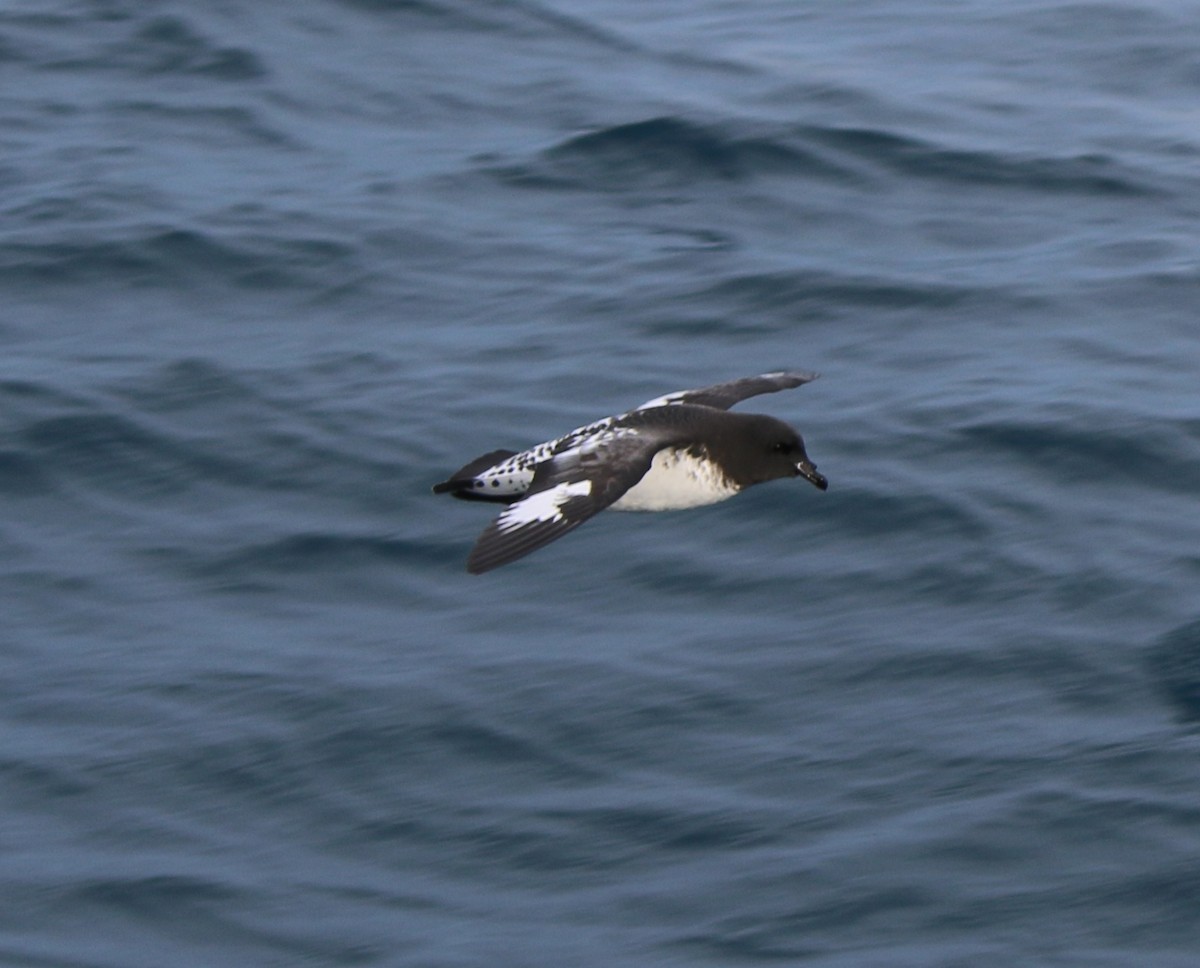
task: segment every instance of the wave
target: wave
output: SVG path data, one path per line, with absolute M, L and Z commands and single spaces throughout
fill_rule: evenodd
M 370 14 L 405 20 L 414 25 L 425 25 L 440 29 L 523 38 L 582 40 L 609 50 L 626 52 L 639 49 L 637 44 L 576 14 L 568 14 L 549 6 L 526 0 L 511 0 L 505 3 L 480 4 L 458 0 L 337 0 L 341 5 Z
M 958 312 L 984 305 L 990 310 L 1013 305 L 1028 297 L 1011 289 L 946 282 L 937 278 L 901 277 L 863 272 L 800 269 L 775 271 L 732 273 L 674 296 L 667 314 L 658 307 L 631 310 L 627 322 L 646 336 L 735 338 L 758 334 L 779 334 L 782 328 L 799 331 L 810 321 L 839 317 L 854 318 L 864 311 L 872 313 Z
M 840 153 L 889 172 L 923 180 L 961 182 L 1057 194 L 1065 192 L 1105 196 L 1141 196 L 1162 194 L 1159 190 L 1139 179 L 1134 173 L 1107 156 L 1096 154 L 1056 157 L 1029 156 L 995 151 L 955 149 L 877 128 L 814 127 L 800 128 L 797 134 L 804 139 L 836 149 Z
M 45 284 L 90 283 L 137 287 L 201 287 L 215 279 L 239 289 L 270 290 L 310 285 L 330 292 L 359 274 L 356 248 L 332 238 L 303 238 L 228 233 L 206 230 L 148 226 L 118 235 L 36 241 L 12 241 L 0 243 L 0 278 L 16 289 L 31 286 L 40 291 Z
M 52 72 L 81 72 L 126 73 L 138 76 L 189 75 L 238 84 L 260 80 L 269 74 L 263 60 L 247 47 L 224 43 L 205 35 L 182 16 L 155 14 L 146 17 L 110 15 L 98 7 L 90 13 L 73 11 L 70 15 L 0 11 L 0 62 L 19 62 Z
M 185 492 L 198 480 L 242 478 L 246 473 L 233 462 L 181 441 L 171 433 L 152 430 L 145 423 L 125 414 L 94 412 L 44 417 L 25 425 L 16 437 L 24 449 L 12 463 L 18 482 L 23 480 L 45 491 L 62 481 L 86 482 L 89 487 L 130 497 Z M 36 468 L 35 477 L 27 469 Z
M 914 283 L 876 275 L 856 275 L 810 270 L 742 274 L 729 277 L 699 292 L 692 297 L 704 302 L 714 298 L 732 301 L 742 308 L 760 310 L 803 303 L 832 304 L 878 309 L 951 308 L 983 297 L 986 293 L 978 288 L 952 285 L 939 282 Z
M 242 106 L 186 106 L 165 101 L 139 99 L 117 101 L 106 106 L 109 114 L 127 125 L 141 127 L 143 136 L 150 139 L 169 136 L 174 140 L 216 149 L 242 148 L 299 149 L 299 142 L 266 122 L 260 109 Z
M 181 75 L 197 76 L 238 85 L 263 79 L 269 74 L 264 61 L 250 49 L 239 45 L 226 45 L 205 35 L 180 15 L 152 15 L 148 17 L 109 17 L 98 11 L 92 17 L 44 15 L 28 16 L 9 14 L 0 16 L 0 25 L 23 35 L 21 44 L 0 44 L 0 59 L 10 57 L 49 71 L 76 73 L 80 72 L 125 73 L 141 77 Z
M 378 535 L 351 535 L 332 532 L 308 532 L 293 534 L 244 546 L 225 554 L 210 558 L 194 570 L 198 577 L 220 580 L 224 587 L 256 588 L 267 579 L 288 575 L 321 574 L 341 575 L 354 570 L 369 570 L 381 564 L 410 564 L 419 567 L 432 559 L 429 546 L 422 542 Z
M 1200 490 L 1200 453 L 1196 453 L 1200 429 L 1193 420 L 1168 420 L 1113 426 L 1100 414 L 1073 414 L 1070 419 L 1022 420 L 1013 419 L 978 421 L 958 429 L 956 435 L 968 452 L 1012 457 L 1066 483 L 1126 483 L 1146 488 L 1193 494 Z
M 827 160 L 818 153 L 773 137 L 735 134 L 717 125 L 704 125 L 673 117 L 661 117 L 610 127 L 571 137 L 543 151 L 534 162 L 494 168 L 494 173 L 506 181 L 527 187 L 583 188 L 602 191 L 623 191 L 663 186 L 669 183 L 702 179 L 741 181 L 766 174 L 789 174 L 848 181 L 856 179 L 853 172 Z
M 692 181 L 741 182 L 770 175 L 803 178 L 874 190 L 883 176 L 901 175 L 908 179 L 976 184 L 1042 193 L 1074 193 L 1105 196 L 1138 196 L 1163 194 L 1130 169 L 1103 155 L 1090 154 L 1059 158 L 953 148 L 880 129 L 811 126 L 779 127 L 743 132 L 744 123 L 700 123 L 671 115 L 607 127 L 566 138 L 527 162 L 494 166 L 490 172 L 507 182 L 528 188 L 567 188 L 609 192 L 641 191 Z
M 199 360 L 183 360 L 113 389 L 98 388 L 90 392 L 63 392 L 46 382 L 18 380 L 0 381 L 0 404 L 5 410 L 9 445 L 0 454 L 0 488 L 12 493 L 32 493 L 67 488 L 131 498 L 177 494 L 210 485 L 270 489 L 278 483 L 262 465 L 271 463 L 272 448 L 268 446 L 280 407 L 230 370 Z M 295 462 L 302 447 L 289 447 L 283 436 L 277 436 L 274 457 Z
M 1161 637 L 1146 653 L 1145 660 L 1149 674 L 1180 719 L 1186 722 L 1200 722 L 1200 619 L 1178 627 Z

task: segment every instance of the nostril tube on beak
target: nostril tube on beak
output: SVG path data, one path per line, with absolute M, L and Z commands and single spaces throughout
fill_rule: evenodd
M 814 464 L 807 461 L 801 461 L 797 466 L 797 471 L 799 475 L 819 489 L 823 491 L 827 490 L 828 486 L 828 482 L 826 477 L 818 472 Z

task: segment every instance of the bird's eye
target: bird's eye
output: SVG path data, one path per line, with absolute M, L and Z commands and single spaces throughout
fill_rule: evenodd
M 791 450 L 791 445 L 787 442 L 781 442 L 774 443 L 773 451 L 779 453 L 786 453 Z

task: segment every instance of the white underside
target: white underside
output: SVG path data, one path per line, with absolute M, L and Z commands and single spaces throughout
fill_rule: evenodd
M 649 470 L 640 481 L 611 506 L 612 510 L 635 511 L 655 511 L 693 508 L 719 502 L 736 494 L 739 489 L 728 481 L 712 462 L 700 460 L 683 450 L 665 449 L 656 454 Z

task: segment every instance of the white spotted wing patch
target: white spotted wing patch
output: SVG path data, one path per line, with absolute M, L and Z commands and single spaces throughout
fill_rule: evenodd
M 538 467 L 552 458 L 555 454 L 575 448 L 580 442 L 599 435 L 619 418 L 609 417 L 574 430 L 554 440 L 541 443 L 505 459 L 475 475 L 474 480 L 480 489 L 499 496 L 517 496 L 525 494 L 531 486 Z
M 518 496 L 526 493 L 534 477 L 534 467 L 520 467 L 505 461 L 504 463 L 479 473 L 474 479 L 475 487 L 500 496 Z
M 615 427 L 608 422 L 565 447 L 570 438 L 564 438 L 559 451 L 538 465 L 529 493 L 503 511 L 480 536 L 468 560 L 468 571 L 477 574 L 518 559 L 569 532 L 617 500 L 641 479 L 648 469 L 661 441 L 655 434 L 642 429 Z

